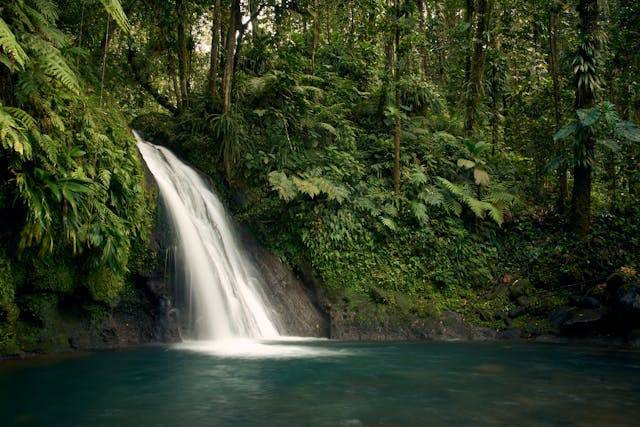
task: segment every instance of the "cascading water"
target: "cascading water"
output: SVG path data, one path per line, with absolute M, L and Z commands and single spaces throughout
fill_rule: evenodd
M 166 148 L 153 145 L 143 140 L 136 134 L 139 149 L 149 169 L 156 180 L 175 235 L 176 260 L 180 265 L 182 279 L 190 295 L 188 303 L 194 337 L 199 340 L 218 341 L 242 338 L 257 339 L 277 339 L 281 338 L 275 323 L 270 315 L 266 298 L 262 291 L 264 284 L 256 268 L 243 252 L 223 205 L 200 175 Z

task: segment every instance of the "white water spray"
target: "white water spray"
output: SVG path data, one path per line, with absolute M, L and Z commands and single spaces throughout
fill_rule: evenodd
M 265 297 L 262 291 L 264 283 L 256 268 L 243 252 L 222 203 L 198 173 L 179 159 L 170 150 L 145 142 L 136 134 L 139 149 L 149 169 L 155 178 L 175 232 L 176 257 L 190 296 L 188 303 L 190 316 L 193 320 L 194 337 L 199 340 L 224 341 L 239 339 L 253 339 L 270 340 L 279 339 L 280 335 L 274 321 L 270 315 Z

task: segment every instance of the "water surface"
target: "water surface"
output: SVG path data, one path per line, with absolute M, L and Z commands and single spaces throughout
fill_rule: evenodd
M 103 352 L 61 360 L 40 359 L 0 363 L 0 413 L 2 425 L 91 426 L 221 426 L 229 425 L 288 426 L 510 425 L 637 425 L 640 421 L 640 353 L 610 349 L 541 344 L 472 343 L 345 343 L 325 341 L 292 341 L 251 345 L 234 353 L 225 345 L 222 352 L 214 346 L 185 344 L 178 348 L 155 347 L 113 352 Z

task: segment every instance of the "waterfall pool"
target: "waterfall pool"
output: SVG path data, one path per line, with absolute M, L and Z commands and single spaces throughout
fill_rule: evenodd
M 48 426 L 292 426 L 519 425 L 638 425 L 640 418 L 640 352 L 615 349 L 543 344 L 506 343 L 351 343 L 317 340 L 292 340 L 273 342 L 186 343 L 171 347 L 151 347 L 127 350 L 98 352 L 70 358 L 38 358 L 0 363 L 0 417 L 3 426 L 39 425 Z

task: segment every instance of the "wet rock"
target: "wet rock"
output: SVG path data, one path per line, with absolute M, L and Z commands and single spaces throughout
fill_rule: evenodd
M 616 271 L 608 277 L 606 281 L 607 287 L 610 292 L 614 292 L 623 285 L 625 284 L 626 280 L 626 276 L 621 273 L 620 271 Z
M 243 233 L 242 238 L 257 267 L 260 271 L 267 285 L 265 291 L 272 305 L 274 316 L 279 318 L 279 324 L 288 335 L 301 336 L 329 337 L 329 318 L 321 308 L 320 299 L 317 293 L 320 286 L 306 286 L 278 257 L 259 245 L 248 234 Z
M 640 349 L 640 329 L 636 329 L 629 334 L 627 338 L 627 343 L 629 347 L 636 349 Z
M 535 300 L 531 297 L 526 295 L 521 295 L 516 299 L 516 303 L 521 307 L 525 308 L 525 309 L 530 307 L 533 305 L 534 301 Z
M 571 303 L 577 307 L 582 308 L 591 309 L 595 309 L 600 308 L 601 304 L 599 300 L 593 297 L 587 296 L 571 296 Z
M 528 279 L 517 279 L 509 288 L 509 296 L 512 300 L 516 301 L 520 298 L 532 295 L 534 292 L 534 288 Z
M 503 340 L 514 340 L 522 338 L 522 331 L 519 329 L 514 329 L 508 329 L 497 333 L 497 338 Z
M 565 328 L 589 327 L 602 320 L 603 316 L 602 311 L 594 309 L 576 308 L 568 312 L 569 315 L 567 319 L 563 322 L 562 326 Z
M 550 313 L 549 317 L 549 321 L 557 328 L 561 328 L 565 322 L 570 316 L 570 312 L 575 309 L 572 307 L 560 307 Z
M 594 328 L 604 319 L 604 310 L 572 307 L 562 307 L 552 312 L 549 318 L 550 322 L 558 328 L 566 332 L 582 330 Z
M 511 319 L 514 319 L 523 315 L 526 314 L 526 308 L 522 307 L 517 307 L 511 310 L 510 310 L 508 314 Z
M 617 291 L 615 299 L 614 312 L 616 316 L 621 322 L 633 325 L 640 323 L 640 285 L 635 284 L 621 286 Z
M 68 340 L 69 347 L 75 350 L 79 349 L 79 347 L 77 339 L 74 337 L 69 337 Z
M 370 321 L 363 321 L 344 313 L 331 313 L 331 338 L 343 340 L 366 340 L 377 341 L 410 340 L 445 341 L 453 340 L 480 341 L 492 340 L 496 338 L 496 332 L 490 329 L 478 327 L 468 324 L 460 314 L 446 310 L 439 316 L 426 318 L 422 317 L 417 317 L 405 319 L 399 324 L 397 319 L 374 319 Z

